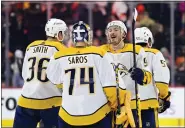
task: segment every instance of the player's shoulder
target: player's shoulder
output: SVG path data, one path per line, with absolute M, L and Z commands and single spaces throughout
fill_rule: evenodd
M 42 44 L 43 41 L 44 43 L 44 40 L 37 40 L 35 41 L 34 41 L 27 46 L 26 50 L 29 50 L 30 47 L 36 46 Z
M 67 56 L 78 55 L 82 55 L 93 54 L 98 55 L 102 57 L 106 54 L 106 51 L 103 49 L 99 47 L 91 46 L 84 48 L 83 49 L 79 48 L 70 47 L 65 49 L 62 51 L 57 52 L 54 54 L 54 58 L 56 59 Z
M 58 51 L 62 50 L 66 48 L 66 46 L 60 42 L 56 41 L 50 41 L 48 40 L 44 43 L 46 43 L 46 45 L 53 47 L 55 47 Z
M 149 52 L 155 54 L 161 53 L 158 49 L 152 48 L 144 48 L 145 52 Z
M 100 48 L 104 49 L 105 51 L 109 51 L 109 45 L 107 44 L 103 44 L 105 45 L 101 45 Z
M 125 46 L 123 47 L 124 51 L 133 52 L 133 44 L 131 43 L 125 43 Z M 140 54 L 139 53 L 142 48 L 140 45 L 135 45 L 135 50 L 136 54 Z
M 66 48 L 63 44 L 57 41 L 42 40 L 37 40 L 35 41 L 34 41 L 27 46 L 26 50 L 29 50 L 30 47 L 33 47 L 38 45 L 42 45 L 47 46 L 54 47 L 58 50 L 56 51 L 60 51 L 62 49 Z
M 72 55 L 74 52 L 74 48 L 72 47 L 68 47 L 70 48 L 66 48 L 61 51 L 61 50 L 57 52 L 54 54 L 54 58 L 57 59 L 65 56 Z
M 85 51 L 85 53 L 91 53 L 99 55 L 103 57 L 106 53 L 107 51 L 101 47 L 91 46 L 89 47 L 87 47 Z

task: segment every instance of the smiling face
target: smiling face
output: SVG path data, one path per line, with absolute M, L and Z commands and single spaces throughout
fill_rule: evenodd
M 123 35 L 119 26 L 112 26 L 108 28 L 107 31 L 107 38 L 110 44 L 116 45 L 120 43 L 120 42 L 123 38 Z

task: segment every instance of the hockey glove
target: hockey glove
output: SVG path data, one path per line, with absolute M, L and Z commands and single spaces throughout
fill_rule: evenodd
M 131 97 L 131 93 L 129 92 L 128 91 L 125 95 L 125 102 L 124 102 L 125 104 L 126 105 L 121 107 L 121 112 L 120 112 L 121 114 L 120 115 L 116 115 L 116 125 L 120 125 L 118 126 L 122 125 L 123 127 L 127 127 L 130 123 L 130 126 L 134 128 L 135 126 L 135 124 L 131 109 L 130 105 Z
M 124 124 L 127 120 L 128 118 L 126 112 L 125 106 L 121 107 L 121 114 L 120 115 L 116 115 L 116 125 L 120 125 Z
M 141 85 L 143 85 L 144 73 L 142 69 L 138 68 L 132 68 L 128 71 L 131 73 L 131 77 L 134 81 L 135 79 L 137 83 Z
M 170 103 L 169 99 L 171 95 L 171 92 L 168 92 L 168 95 L 163 99 L 159 98 L 159 106 L 158 113 L 162 113 L 167 110 L 170 106 L 171 102 Z

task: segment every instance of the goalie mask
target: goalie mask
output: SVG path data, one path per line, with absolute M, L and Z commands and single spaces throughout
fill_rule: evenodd
M 90 29 L 89 25 L 85 24 L 83 21 L 79 21 L 79 22 L 73 25 L 72 32 L 72 39 L 74 44 L 76 45 L 76 43 L 80 42 L 84 42 L 88 45 L 92 45 L 92 40 L 93 36 L 92 38 L 93 34 L 91 28 Z
M 140 28 L 136 28 L 134 32 L 135 34 L 135 42 L 136 44 L 143 43 L 147 44 L 149 48 L 150 47 L 151 48 L 154 43 L 154 41 L 152 33 L 147 27 L 142 27 Z
M 67 38 L 69 34 L 68 33 L 68 28 L 66 24 L 63 20 L 52 18 L 50 19 L 49 19 L 45 26 L 45 31 L 47 36 L 55 38 L 57 38 L 58 41 L 63 41 L 66 36 Z M 61 39 L 59 39 L 59 34 L 61 31 L 63 38 Z

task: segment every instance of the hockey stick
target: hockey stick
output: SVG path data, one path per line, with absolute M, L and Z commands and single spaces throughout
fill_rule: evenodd
M 116 82 L 116 88 L 117 102 L 118 104 L 116 113 L 115 114 L 114 112 L 115 116 L 116 119 L 116 115 L 120 115 L 121 113 L 121 107 L 120 103 L 119 90 L 119 77 L 118 79 L 119 75 L 118 77 L 119 70 L 119 66 L 120 64 L 117 65 L 113 63 L 111 63 L 113 66 L 114 72 L 115 70 Z M 115 128 L 122 128 L 122 125 L 115 125 Z
M 132 36 L 133 50 L 133 63 L 134 63 L 133 67 L 136 68 L 137 67 L 136 64 L 136 58 L 135 43 L 135 37 L 134 32 L 135 24 L 137 17 L 138 14 L 136 8 L 134 10 L 134 15 L 132 23 Z M 135 81 L 135 88 L 136 102 L 136 111 L 137 115 L 136 124 L 136 128 L 139 128 L 139 105 L 138 98 L 139 100 L 138 95 L 138 88 L 136 80 Z

